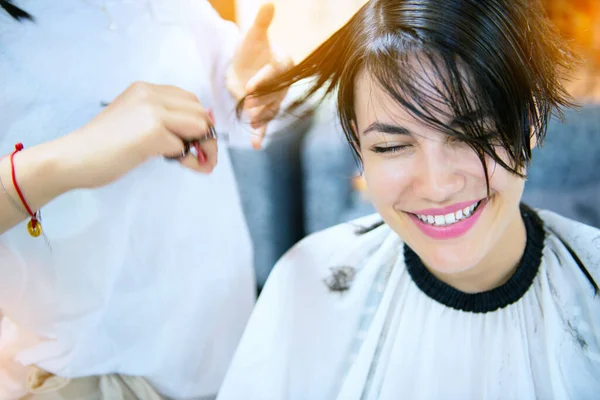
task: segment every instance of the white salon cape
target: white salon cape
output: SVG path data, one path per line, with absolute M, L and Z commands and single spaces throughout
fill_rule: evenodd
M 594 286 L 600 282 L 600 231 L 543 210 L 539 215 L 543 221 L 536 242 L 529 239 L 521 264 L 506 284 L 489 292 L 474 294 L 461 293 L 433 277 L 413 253 L 405 256 L 403 241 L 385 224 L 361 236 L 356 230 L 382 220 L 377 215 L 334 227 L 309 237 L 288 252 L 276 266 L 260 297 L 220 393 L 218 400 L 395 400 L 399 399 L 490 400 L 591 400 L 600 398 L 600 294 L 596 294 Z M 577 264 L 571 250 L 584 267 Z
M 202 398 L 216 394 L 251 311 L 255 297 L 251 243 L 227 151 L 220 142 L 218 166 L 210 176 L 194 173 L 175 163 L 158 158 L 144 164 L 115 183 L 96 190 L 77 190 L 61 196 L 42 208 L 43 226 L 52 250 L 42 238 L 30 238 L 23 223 L 0 236 L 0 307 L 4 315 L 0 332 L 0 399 L 9 399 L 22 395 L 25 366 L 32 364 L 65 378 L 114 373 L 145 377 L 161 394 L 173 398 Z M 234 102 L 225 89 L 224 73 L 240 37 L 236 26 L 221 20 L 206 0 L 27 0 L 14 2 L 35 17 L 36 22 L 16 22 L 0 9 L 0 154 L 10 153 L 18 141 L 29 147 L 61 136 L 83 126 L 134 81 L 174 85 L 195 93 L 203 105 L 215 109 L 217 130 L 228 133 L 232 143 L 251 144 L 249 124 L 234 124 Z

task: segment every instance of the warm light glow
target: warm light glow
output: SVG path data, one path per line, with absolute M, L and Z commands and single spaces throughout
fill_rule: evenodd
M 270 35 L 280 48 L 284 49 L 296 62 L 300 61 L 351 18 L 367 0 L 270 0 L 275 4 L 276 12 L 274 20 L 270 30 Z M 238 0 L 238 17 L 241 28 L 247 27 L 251 21 L 262 0 Z

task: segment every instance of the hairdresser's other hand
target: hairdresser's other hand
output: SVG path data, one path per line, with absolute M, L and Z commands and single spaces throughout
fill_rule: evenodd
M 86 188 L 102 186 L 117 179 L 152 157 L 175 156 L 181 153 L 184 147 L 183 140 L 201 139 L 206 135 L 212 118 L 202 106 L 195 95 L 177 87 L 138 82 L 130 86 L 89 123 L 76 131 L 59 139 L 56 149 L 60 152 L 62 159 L 69 163 L 69 187 L 74 188 Z M 217 162 L 217 145 L 215 140 L 201 141 L 201 147 L 204 161 L 189 154 L 179 162 L 187 168 L 204 173 L 211 173 Z
M 292 67 L 293 63 L 290 57 L 277 54 L 272 47 L 268 35 L 268 30 L 273 18 L 275 9 L 273 3 L 264 3 L 260 8 L 252 25 L 243 37 L 233 57 L 231 66 L 227 74 L 227 88 L 237 100 L 256 89 L 262 83 L 281 73 L 286 71 Z M 249 118 L 251 125 L 255 132 L 252 139 L 253 146 L 259 149 L 266 131 L 267 123 L 277 115 L 282 101 L 287 91 L 282 91 L 265 97 L 247 99 L 244 105 L 244 114 Z

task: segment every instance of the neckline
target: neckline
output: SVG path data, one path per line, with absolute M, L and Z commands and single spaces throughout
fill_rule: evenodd
M 545 232 L 543 222 L 537 214 L 532 209 L 525 205 L 521 205 L 521 215 L 525 223 L 527 241 L 525 249 L 518 266 L 516 270 L 506 283 L 498 287 L 485 292 L 475 293 L 465 293 L 443 282 L 434 276 L 425 266 L 416 253 L 405 244 L 404 253 L 406 267 L 412 279 L 419 289 L 432 299 L 442 304 L 457 310 L 475 313 L 483 313 L 492 312 L 514 303 L 521 299 L 531 286 L 538 272 L 542 258 L 542 254 L 545 238 Z

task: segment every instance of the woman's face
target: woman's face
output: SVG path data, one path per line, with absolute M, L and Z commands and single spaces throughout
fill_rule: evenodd
M 386 222 L 420 257 L 429 268 L 444 275 L 464 272 L 482 263 L 492 254 L 503 254 L 500 247 L 515 245 L 521 252 L 524 247 L 524 234 L 517 234 L 518 229 L 523 229 L 519 206 L 525 180 L 504 169 L 491 160 L 487 160 L 489 175 L 490 195 L 488 199 L 485 174 L 480 160 L 474 151 L 465 144 L 451 141 L 448 136 L 414 118 L 373 81 L 367 73 L 358 76 L 355 92 L 356 129 L 360 142 L 359 148 L 364 165 L 364 174 L 370 196 L 377 210 Z M 523 243 L 513 243 L 520 239 Z

